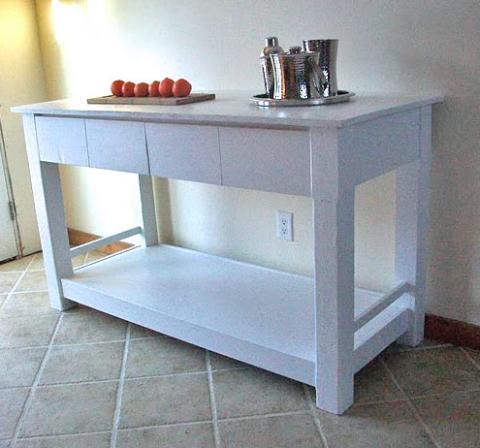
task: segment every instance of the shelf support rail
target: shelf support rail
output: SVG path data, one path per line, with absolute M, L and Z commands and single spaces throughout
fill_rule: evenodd
M 95 241 L 88 242 L 70 249 L 70 254 L 72 258 L 76 256 L 84 254 L 88 252 L 115 242 L 120 241 L 129 237 L 140 234 L 143 234 L 143 229 L 137 226 L 115 234 L 94 240 Z
M 354 323 L 354 330 L 357 331 L 384 310 L 406 293 L 410 293 L 414 291 L 414 287 L 410 284 L 408 282 L 404 282 L 394 288 L 389 292 L 384 295 L 378 302 L 374 304 L 366 310 L 356 319 Z

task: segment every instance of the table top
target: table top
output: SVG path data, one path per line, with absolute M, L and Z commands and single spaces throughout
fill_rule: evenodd
M 22 106 L 13 107 L 11 111 L 27 114 L 32 114 L 96 118 L 140 120 L 177 123 L 228 124 L 263 126 L 341 127 L 391 114 L 441 102 L 444 97 L 435 95 L 425 96 L 418 95 L 412 96 L 363 93 L 356 96 L 349 102 L 321 106 L 274 108 L 259 108 L 248 101 L 253 93 L 246 91 L 224 91 L 217 93 L 217 100 L 176 106 L 128 105 L 95 105 L 87 104 L 86 99 L 65 99 Z

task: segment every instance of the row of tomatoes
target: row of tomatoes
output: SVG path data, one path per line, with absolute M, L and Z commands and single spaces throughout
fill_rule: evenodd
M 190 94 L 192 87 L 188 81 L 182 78 L 175 81 L 169 78 L 166 78 L 161 81 L 154 81 L 148 85 L 146 82 L 134 83 L 129 81 L 125 82 L 122 80 L 116 80 L 112 82 L 111 89 L 112 94 L 116 96 L 133 97 L 144 97 L 148 96 L 155 97 L 185 97 Z

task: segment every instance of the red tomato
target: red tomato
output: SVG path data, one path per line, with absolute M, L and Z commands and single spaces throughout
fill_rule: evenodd
M 172 88 L 172 92 L 175 97 L 187 97 L 190 93 L 192 89 L 191 85 L 187 80 L 183 79 L 178 79 L 174 84 Z
M 172 89 L 174 82 L 171 78 L 166 78 L 161 81 L 159 88 L 159 92 L 160 96 L 165 97 L 169 97 L 173 96 Z
M 123 84 L 122 91 L 123 96 L 127 97 L 131 97 L 134 96 L 134 92 L 135 84 L 132 82 L 128 81 Z
M 118 96 L 122 96 L 122 88 L 124 84 L 124 81 L 122 80 L 116 80 L 112 82 L 111 87 L 111 91 L 113 95 Z
M 159 95 L 159 88 L 160 82 L 158 81 L 154 81 L 149 85 L 148 90 L 149 96 L 154 97 L 158 97 Z
M 134 95 L 137 97 L 144 97 L 148 95 L 148 91 L 149 87 L 147 83 L 143 82 L 141 82 L 136 84 L 135 83 L 134 91 Z

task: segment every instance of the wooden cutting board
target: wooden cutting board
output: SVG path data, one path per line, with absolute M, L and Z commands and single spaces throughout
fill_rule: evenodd
M 186 97 L 171 97 L 167 98 L 161 97 L 118 97 L 111 95 L 87 99 L 87 104 L 103 104 L 126 105 L 165 105 L 170 106 L 187 104 L 211 100 L 215 100 L 215 94 L 209 93 L 193 93 Z

